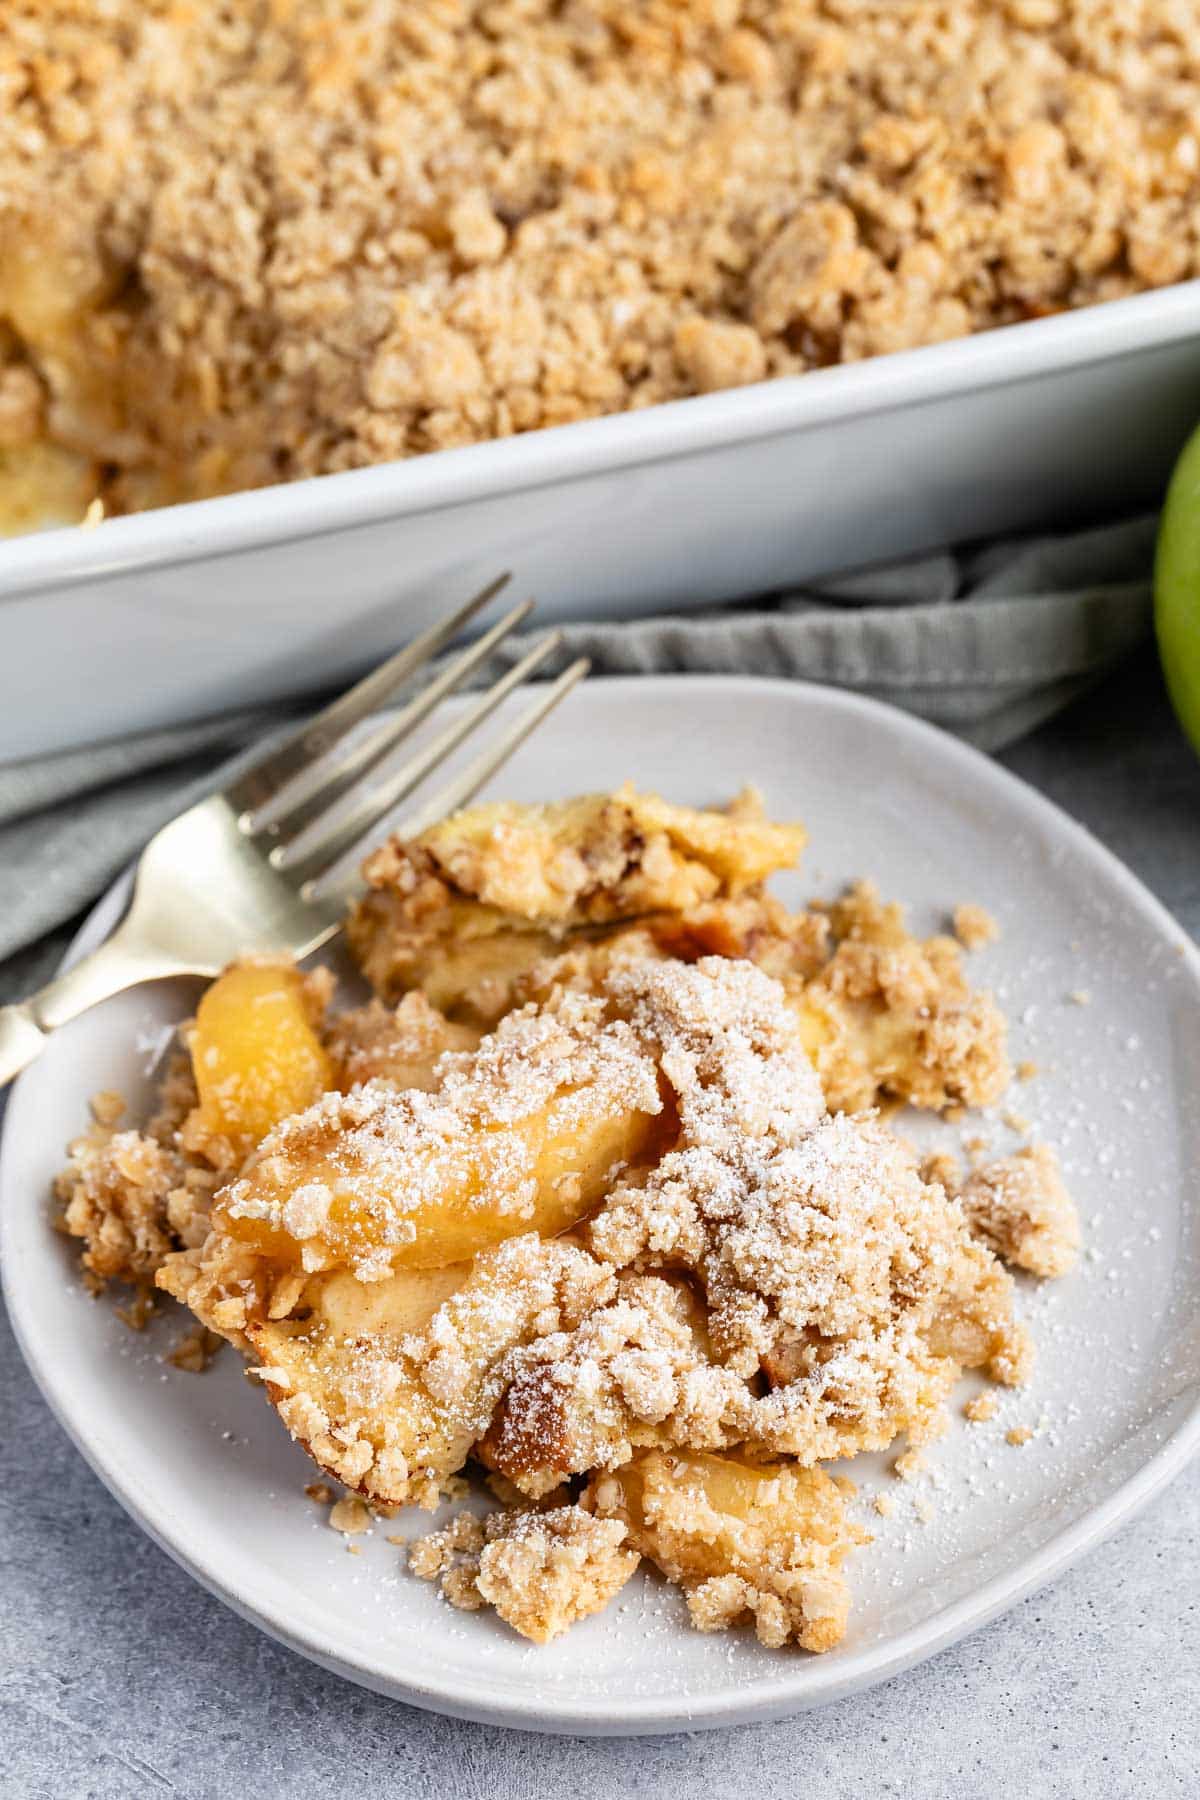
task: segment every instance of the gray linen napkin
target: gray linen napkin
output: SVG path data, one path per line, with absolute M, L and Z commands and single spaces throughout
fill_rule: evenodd
M 583 653 L 603 675 L 684 672 L 760 674 L 832 683 L 893 702 L 993 751 L 1032 729 L 1107 671 L 1145 638 L 1150 628 L 1150 576 L 1155 520 L 1145 517 L 1068 535 L 1011 540 L 957 553 L 945 552 L 813 586 L 803 592 L 685 615 L 567 626 L 559 665 Z M 161 823 L 222 780 L 238 758 L 257 755 L 265 736 L 287 729 L 303 712 L 277 707 L 0 767 L 0 998 L 14 997 L 47 976 L 63 944 L 61 927 L 96 896 Z M 531 640 L 516 637 L 497 660 L 510 665 Z

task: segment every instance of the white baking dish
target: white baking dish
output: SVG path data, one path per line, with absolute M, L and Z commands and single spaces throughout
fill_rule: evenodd
M 505 567 L 542 602 L 542 617 L 624 616 L 750 594 L 940 543 L 1152 501 L 1200 405 L 1200 281 L 912 352 L 370 469 L 108 521 L 95 530 L 62 529 L 0 543 L 0 760 L 10 760 L 304 690 L 345 676 Z

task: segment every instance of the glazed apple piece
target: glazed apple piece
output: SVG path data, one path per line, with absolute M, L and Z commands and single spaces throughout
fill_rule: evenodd
M 373 1082 L 347 1095 L 331 1094 L 266 1137 L 244 1173 L 216 1198 L 213 1228 L 275 1267 L 315 1272 L 343 1267 L 370 1281 L 399 1268 L 437 1268 L 469 1258 L 485 1247 L 532 1229 L 549 1238 L 568 1228 L 597 1205 L 619 1170 L 655 1153 L 670 1125 L 663 1109 L 655 1060 L 624 1021 L 604 1019 L 601 1004 L 583 996 L 563 995 L 557 1007 L 512 1015 L 473 1053 L 445 1058 L 440 1085 L 430 1094 Z
M 233 965 L 212 984 L 200 1002 L 188 1042 L 198 1095 L 195 1123 L 207 1137 L 226 1139 L 246 1153 L 282 1120 L 308 1107 L 334 1083 L 330 1061 L 309 1015 L 302 976 L 290 965 L 270 962 L 246 962 Z
M 590 1497 L 599 1514 L 626 1522 L 629 1541 L 685 1590 L 692 1621 L 700 1630 L 722 1629 L 752 1615 L 760 1641 L 775 1647 L 791 1640 L 812 1651 L 830 1650 L 844 1636 L 850 1597 L 840 1569 L 846 1553 L 866 1535 L 847 1519 L 839 1486 L 819 1468 L 802 1468 L 787 1462 L 756 1463 L 732 1454 L 650 1450 L 594 1482 Z
M 545 805 L 486 804 L 456 814 L 411 843 L 395 839 L 369 858 L 364 870 L 368 891 L 347 920 L 348 941 L 373 987 L 389 999 L 418 986 L 441 1011 L 490 1024 L 512 1005 L 518 983 L 571 936 L 601 933 L 621 921 L 654 914 L 682 917 L 711 901 L 755 893 L 769 874 L 795 864 L 805 839 L 803 828 L 769 822 L 757 795 L 747 789 L 725 812 L 676 806 L 626 785 L 612 795 L 592 795 Z

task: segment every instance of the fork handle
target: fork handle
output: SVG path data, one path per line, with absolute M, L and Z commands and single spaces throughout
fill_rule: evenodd
M 12 1004 L 0 1008 L 0 1087 L 4 1086 L 35 1059 L 47 1043 L 47 1035 L 37 1023 L 27 1004 Z
M 52 1031 L 107 998 L 142 981 L 181 972 L 178 961 L 156 956 L 125 942 L 120 931 L 23 1002 L 0 1007 L 0 1089 L 40 1055 Z

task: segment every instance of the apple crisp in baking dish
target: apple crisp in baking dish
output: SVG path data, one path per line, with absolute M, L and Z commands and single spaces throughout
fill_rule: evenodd
M 3 0 L 0 34 L 0 497 L 10 527 L 98 508 L 120 511 L 360 466 L 857 359 L 1177 281 L 1196 272 L 1200 166 L 1200 21 L 1178 0 L 512 0 L 232 0 L 216 8 L 167 0 Z
M 965 1369 L 1010 1387 L 1027 1379 L 1034 1347 L 1016 1313 L 1013 1268 L 1047 1279 L 1066 1273 L 1078 1252 L 1079 1226 L 1052 1152 L 1040 1144 L 963 1169 L 945 1153 L 924 1160 L 883 1118 L 897 1101 L 944 1113 L 997 1103 L 1011 1079 L 1002 1014 L 968 982 L 955 938 L 916 939 L 867 883 L 832 903 L 788 911 L 763 884 L 798 858 L 804 832 L 769 822 L 751 793 L 723 813 L 691 810 L 630 789 L 541 807 L 482 806 L 372 855 L 347 940 L 376 997 L 337 1012 L 331 975 L 265 959 L 234 964 L 206 992 L 164 1070 L 157 1112 L 143 1128 L 122 1128 L 120 1100 L 102 1095 L 58 1185 L 65 1230 L 82 1241 L 87 1279 L 166 1291 L 195 1316 L 184 1356 L 197 1365 L 224 1339 L 238 1349 L 287 1430 L 348 1493 L 333 1506 L 335 1527 L 460 1495 L 471 1464 L 502 1504 L 483 1519 L 464 1512 L 407 1547 L 410 1567 L 464 1609 L 490 1605 L 517 1631 L 542 1642 L 608 1603 L 644 1558 L 684 1591 L 693 1623 L 708 1631 L 751 1619 L 763 1643 L 826 1651 L 843 1637 L 851 1601 L 843 1564 L 867 1533 L 853 1515 L 851 1482 L 821 1465 L 907 1440 L 900 1466 L 946 1427 L 949 1394 Z M 985 915 L 963 909 L 963 935 L 979 940 Z

